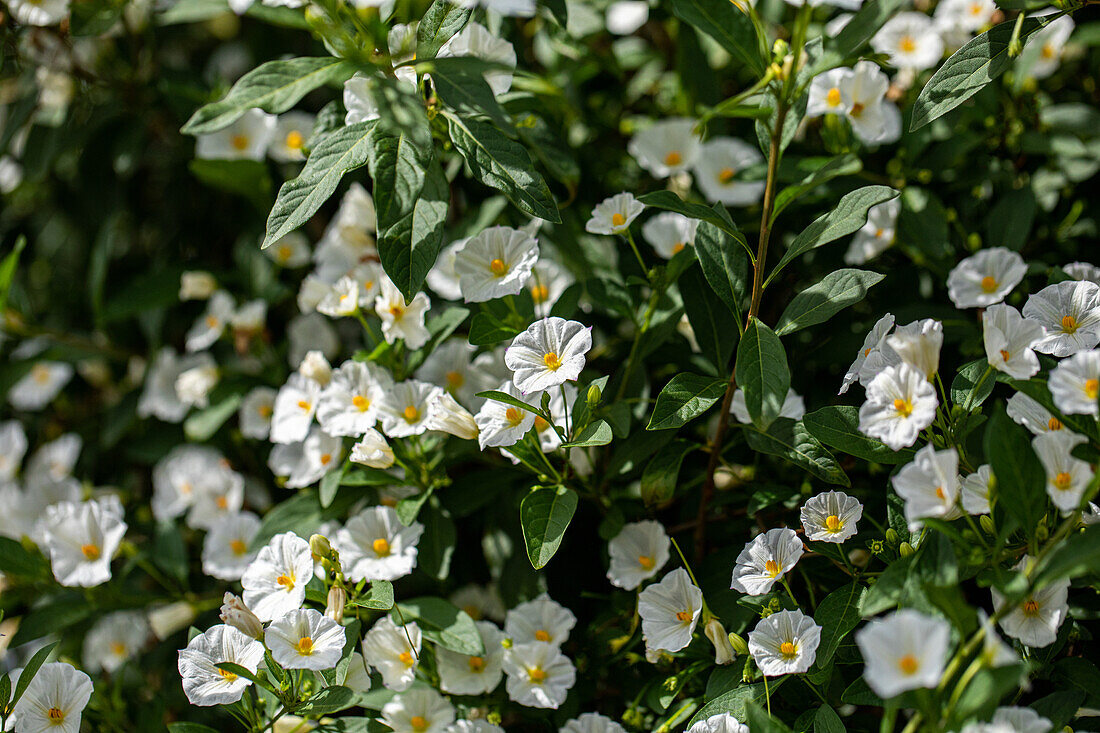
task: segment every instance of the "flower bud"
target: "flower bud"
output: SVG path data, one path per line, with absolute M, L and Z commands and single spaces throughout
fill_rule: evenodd
M 241 598 L 227 591 L 223 598 L 223 604 L 220 611 L 220 618 L 224 623 L 237 629 L 252 638 L 261 639 L 264 633 L 262 623 L 254 613 L 246 606 Z
M 589 410 L 595 410 L 601 401 L 602 395 L 601 391 L 598 385 L 593 384 L 589 387 L 586 398 Z
M 705 634 L 715 648 L 715 663 L 719 665 L 724 665 L 732 663 L 736 655 L 735 651 L 731 644 L 730 639 L 720 621 L 716 618 L 711 618 L 707 623 L 705 627 Z
M 870 560 L 871 554 L 867 550 L 859 548 L 853 548 L 848 555 L 849 560 L 855 567 L 862 568 L 866 568 Z
M 214 277 L 209 272 L 201 271 L 186 271 L 181 274 L 179 297 L 181 301 L 192 300 L 207 300 L 217 288 L 217 283 Z
M 746 640 L 741 636 L 733 632 L 730 632 L 727 637 L 735 653 L 739 655 L 743 655 L 748 653 L 748 648 Z
M 320 534 L 313 534 L 309 540 L 309 544 L 311 552 L 315 560 L 319 560 L 330 556 L 332 552 L 332 548 L 328 538 Z
M 428 414 L 426 425 L 428 429 L 447 433 L 466 440 L 476 439 L 479 433 L 479 429 L 472 414 L 464 408 L 447 392 L 442 392 L 435 395 L 428 403 Z
M 342 623 L 347 596 L 343 588 L 335 585 L 330 588 L 328 595 L 325 615 L 332 619 L 338 623 Z
M 351 462 L 367 466 L 372 468 L 385 469 L 393 465 L 395 458 L 393 451 L 380 432 L 371 428 L 353 445 L 350 457 Z
M 331 366 L 321 351 L 314 350 L 308 352 L 303 359 L 298 368 L 298 372 L 303 376 L 316 382 L 323 387 L 328 385 L 331 379 L 332 373 Z
M 907 542 L 903 542 L 899 548 L 899 553 L 901 557 L 909 557 L 913 555 L 915 551 L 911 544 Z
M 996 535 L 995 525 L 991 516 L 987 514 L 984 514 L 979 517 L 979 524 L 984 531 L 992 535 Z
M 149 625 L 157 639 L 163 640 L 179 630 L 188 627 L 198 615 L 191 604 L 185 601 L 180 601 L 159 606 L 149 611 L 147 618 Z
M 886 541 L 889 545 L 893 546 L 898 544 L 900 539 L 899 535 L 895 529 L 891 527 L 887 529 L 885 535 Z

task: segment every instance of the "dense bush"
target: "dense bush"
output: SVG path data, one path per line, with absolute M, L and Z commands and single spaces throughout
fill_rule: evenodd
M 2 0 L 3 72 L 0 84 L 0 497 L 0 730 L 31 731 L 628 731 L 1044 731 L 1084 729 L 1100 710 L 1100 671 L 1093 641 L 1100 604 L 1100 478 L 1100 274 L 1094 177 L 1100 166 L 1095 1 L 871 0 L 760 1 L 368 0 Z

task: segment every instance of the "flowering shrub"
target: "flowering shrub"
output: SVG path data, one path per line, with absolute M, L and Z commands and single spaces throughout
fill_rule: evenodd
M 0 731 L 500 731 L 1045 731 L 1083 729 L 1100 710 L 1100 669 L 1092 639 L 1099 607 L 1100 276 L 1092 179 L 1100 167 L 1095 2 L 1024 0 L 835 0 L 816 2 L 477 0 L 228 0 L 2 0 L 0 338 L 0 495 Z

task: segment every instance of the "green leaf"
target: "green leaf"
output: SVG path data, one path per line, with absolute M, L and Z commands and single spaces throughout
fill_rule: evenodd
M 668 382 L 658 396 L 648 425 L 646 430 L 658 430 L 678 428 L 707 411 L 710 407 L 723 398 L 727 385 L 726 380 L 689 373 L 680 373 Z
M 57 641 L 45 645 L 34 653 L 23 669 L 16 684 L 10 705 L 14 708 L 49 656 L 61 642 Z
M 222 100 L 205 105 L 196 111 L 180 131 L 185 134 L 196 135 L 217 131 L 233 123 L 251 108 L 259 108 L 269 113 L 278 114 L 289 110 L 309 92 L 325 84 L 339 84 L 351 77 L 356 69 L 350 62 L 330 57 L 304 57 L 267 62 L 247 73 L 237 81 Z
M 934 260 L 953 261 L 955 256 L 954 247 L 949 238 L 947 210 L 936 195 L 925 189 L 915 186 L 907 186 L 901 194 L 901 206 L 896 225 L 896 242 L 902 247 L 914 250 Z
M 305 223 L 331 195 L 345 174 L 366 164 L 370 153 L 369 135 L 375 126 L 375 121 L 370 121 L 342 127 L 323 137 L 312 151 L 298 176 L 282 185 L 267 221 L 267 228 L 261 248 L 265 248 Z
M 320 481 L 318 493 L 320 503 L 323 508 L 329 507 L 335 499 L 340 486 L 342 485 L 344 476 L 350 466 L 350 462 L 346 461 L 338 468 L 329 471 L 323 475 Z
M 1014 518 L 1029 537 L 1033 536 L 1046 507 L 1046 474 L 1031 445 L 1030 434 L 1022 427 L 1014 423 L 1002 407 L 995 412 L 986 427 L 984 449 L 996 479 L 994 490 L 995 501 L 1010 517 Z
M 990 396 L 996 383 L 996 379 L 986 359 L 979 359 L 961 366 L 951 385 L 950 394 L 952 403 L 961 407 L 968 412 L 974 411 Z
M 780 191 L 776 198 L 770 221 L 773 223 L 781 212 L 798 198 L 811 191 L 821 184 L 840 176 L 851 175 L 859 172 L 862 168 L 862 164 L 858 157 L 850 153 L 832 158 L 797 183 L 789 186 Z
M 699 203 L 683 201 L 677 194 L 667 190 L 662 190 L 645 194 L 637 198 L 640 202 L 649 207 L 676 212 L 688 217 L 706 222 L 719 229 L 739 243 L 748 251 L 748 245 L 743 234 L 739 231 L 722 207 L 712 208 Z
M 417 565 L 420 570 L 438 580 L 447 580 L 457 541 L 457 532 L 455 524 L 448 512 L 440 508 L 430 506 L 421 512 L 420 519 L 425 529 L 418 546 Z
M 661 448 L 644 469 L 641 479 L 641 496 L 647 507 L 655 507 L 665 504 L 671 500 L 674 494 L 680 469 L 684 458 L 698 447 L 695 443 L 684 440 L 676 440 Z
M 535 488 L 523 498 L 520 507 L 520 520 L 529 559 L 533 568 L 537 570 L 542 569 L 557 551 L 577 507 L 578 499 L 576 492 L 564 486 L 549 488 Z
M 748 259 L 736 243 L 744 243 L 743 235 L 739 240 L 712 223 L 704 221 L 696 228 L 695 249 L 701 269 L 712 290 L 718 295 L 734 315 L 739 324 L 741 321 L 741 304 L 748 287 Z
M 377 245 L 380 260 L 387 274 L 409 302 L 420 289 L 427 274 L 435 263 L 443 243 L 443 234 L 449 206 L 450 188 L 439 162 L 434 160 L 426 169 L 421 191 L 410 212 L 383 231 L 380 223 Z
M 394 621 L 399 624 L 415 621 L 421 629 L 424 637 L 433 642 L 458 653 L 471 656 L 481 656 L 485 654 L 483 643 L 473 620 L 465 613 L 446 600 L 435 597 L 421 597 L 398 603 L 391 615 Z
M 763 74 L 765 66 L 761 48 L 762 44 L 750 16 L 729 0 L 672 0 L 672 12 L 679 18 L 715 39 L 730 54 L 752 70 L 753 74 L 758 76 Z
M 741 721 L 746 721 L 748 716 L 747 707 L 752 704 L 765 702 L 769 693 L 773 694 L 791 676 L 784 676 L 772 679 L 767 685 L 767 690 L 763 682 L 748 684 L 743 684 L 719 695 L 702 706 L 694 715 L 686 727 L 689 728 L 696 723 L 716 715 L 727 713 Z
M 604 420 L 598 420 L 586 426 L 580 432 L 573 440 L 562 444 L 560 448 L 589 447 L 606 445 L 611 442 L 613 435 L 610 425 Z
M 871 462 L 887 464 L 905 463 L 911 460 L 914 452 L 911 448 L 895 452 L 879 440 L 865 436 L 858 429 L 858 407 L 841 405 L 825 407 L 805 415 L 802 420 L 805 427 L 812 435 L 825 445 Z
M 167 729 L 170 733 L 219 733 L 216 729 L 200 724 L 188 722 L 174 722 L 168 724 Z
M 0 263 L 0 313 L 5 312 L 10 291 L 19 258 L 26 245 L 27 241 L 25 236 L 21 235 L 17 238 L 13 248 Z
M 846 729 L 840 717 L 831 706 L 824 704 L 817 711 L 814 716 L 813 727 L 813 733 L 846 733 Z
M 1038 589 L 1051 583 L 1064 578 L 1072 579 L 1095 572 L 1100 565 L 1100 525 L 1091 525 L 1072 535 L 1056 547 L 1034 571 L 1034 583 Z
M 322 715 L 339 711 L 353 706 L 356 702 L 357 697 L 351 689 L 340 685 L 333 685 L 319 690 L 298 707 L 294 709 L 295 714 L 306 715 Z
M 504 392 L 495 390 L 488 390 L 477 393 L 475 396 L 500 402 L 513 406 L 531 413 L 537 416 L 547 416 L 539 406 L 532 405 Z
M 188 162 L 188 168 L 196 178 L 213 188 L 244 197 L 260 210 L 267 210 L 271 204 L 270 195 L 273 183 L 267 165 L 261 161 L 246 160 L 194 159 Z
M 843 309 L 862 300 L 870 288 L 883 280 L 884 276 L 874 272 L 856 269 L 841 269 L 831 273 L 822 280 L 796 295 L 787 305 L 777 325 L 776 332 L 780 336 L 792 333 L 806 327 L 824 322 Z
M 494 68 L 491 64 L 472 56 L 431 59 L 416 65 L 419 73 L 430 73 L 436 91 L 442 101 L 461 115 L 480 114 L 488 117 L 499 127 L 507 131 L 513 125 L 484 77 L 485 71 Z
M 415 142 L 412 135 L 394 134 L 377 126 L 370 132 L 368 164 L 373 182 L 373 194 L 380 238 L 386 237 L 385 232 L 399 223 L 402 218 L 411 215 L 424 186 L 427 168 L 432 159 L 432 150 Z M 411 227 L 401 227 L 401 231 L 411 236 Z
M 217 431 L 238 409 L 241 399 L 241 393 L 234 393 L 217 403 L 190 415 L 183 424 L 184 432 L 188 440 L 195 442 L 204 442 L 214 435 Z
M 728 372 L 728 364 L 737 339 L 738 331 L 732 319 L 733 315 L 722 300 L 715 296 L 708 285 L 699 267 L 692 266 L 679 277 L 678 288 L 682 298 L 686 314 L 702 353 L 711 361 L 717 373 L 724 374 Z
M 767 282 L 771 281 L 789 262 L 808 251 L 856 232 L 866 223 L 869 211 L 873 207 L 897 197 L 898 191 L 885 186 L 867 186 L 851 192 L 842 197 L 832 210 L 818 218 L 797 236 L 768 277 Z
M 391 610 L 394 606 L 394 594 L 392 585 L 389 581 L 375 580 L 370 583 L 366 593 L 360 595 L 350 606 L 356 606 L 376 610 Z
M 490 124 L 458 116 L 447 110 L 441 110 L 447 120 L 450 138 L 476 178 L 485 184 L 500 191 L 519 209 L 533 216 L 557 223 L 561 222 L 556 203 L 541 175 L 536 172 L 529 154 L 523 146 L 511 140 Z
M 914 105 L 909 130 L 915 131 L 960 105 L 1002 74 L 1013 63 L 1008 51 L 1016 20 L 1010 20 L 1000 24 L 972 39 L 950 57 L 933 75 L 924 86 Z M 1036 31 L 1064 13 L 1056 13 L 1048 16 L 1028 18 L 1024 20 L 1019 36 L 1021 43 Z
M 447 0 L 434 0 L 427 10 L 417 26 L 417 35 L 416 58 L 422 60 L 433 58 L 444 43 L 464 28 L 473 14 L 474 6 L 464 7 Z
M 830 452 L 806 429 L 801 421 L 795 421 L 788 418 L 780 418 L 773 421 L 765 433 L 750 429 L 746 431 L 746 439 L 750 447 L 757 451 L 784 458 L 826 482 L 848 487 L 851 483 Z
M 851 57 L 864 47 L 881 27 L 901 9 L 908 4 L 907 0 L 867 0 L 860 9 L 845 25 L 835 38 L 827 39 L 827 45 L 844 58 Z
M 775 333 L 758 319 L 754 318 L 747 326 L 738 346 L 735 367 L 735 374 L 738 385 L 744 392 L 747 411 L 757 427 L 764 431 L 778 417 L 790 386 L 790 375 L 783 345 Z
M 524 330 L 504 322 L 491 313 L 483 312 L 473 315 L 468 336 L 469 343 L 473 345 L 489 345 L 512 339 Z
M 1027 242 L 1036 216 L 1037 204 L 1034 192 L 1029 185 L 1009 192 L 1002 196 L 990 210 L 986 223 L 986 241 L 989 246 L 1002 246 L 1019 252 Z
M 26 579 L 44 577 L 49 573 L 49 564 L 40 552 L 29 552 L 21 543 L 7 537 L 0 537 L 0 571 L 7 575 Z

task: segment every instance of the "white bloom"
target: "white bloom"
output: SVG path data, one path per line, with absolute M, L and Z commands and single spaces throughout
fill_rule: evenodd
M 394 509 L 384 506 L 367 508 L 350 519 L 344 527 L 338 531 L 333 542 L 340 554 L 345 573 L 353 582 L 380 580 L 392 581 L 409 574 L 416 567 L 417 544 L 424 531 L 424 526 L 418 522 L 406 527 L 398 518 Z
M 416 380 L 407 380 L 392 385 L 386 393 L 380 407 L 380 416 L 383 432 L 390 438 L 406 437 L 423 433 L 428 429 L 427 421 L 430 416 L 430 398 L 443 391 L 437 386 Z
M 1048 646 L 1056 640 L 1059 628 L 1066 619 L 1068 611 L 1067 597 L 1070 581 L 1064 578 L 1052 582 L 1041 589 L 1027 596 L 1001 617 L 998 623 L 1009 637 L 1016 639 L 1026 646 L 1034 648 L 1040 648 Z M 994 608 L 999 612 L 1005 604 L 1005 599 L 994 587 L 991 591 Z M 1014 568 L 1025 572 L 1035 563 L 1033 558 L 1026 556 Z
M 316 274 L 323 282 L 332 283 L 364 260 L 377 258 L 376 242 L 371 234 L 377 227 L 376 213 L 371 196 L 361 184 L 357 182 L 351 185 L 342 198 L 337 213 L 326 229 L 313 255 L 316 266 Z M 415 70 L 411 67 L 402 67 L 394 71 L 399 82 L 406 83 L 411 87 L 415 86 Z M 350 119 L 352 106 L 346 105 Z M 354 124 L 349 118 L 347 124 Z
M 431 305 L 426 294 L 418 292 L 411 302 L 407 302 L 395 284 L 387 277 L 382 280 L 379 294 L 375 300 L 375 311 L 382 321 L 382 332 L 387 342 L 392 343 L 399 339 L 403 339 L 407 347 L 412 350 L 418 349 L 428 341 L 430 334 L 424 324 L 425 314 Z
M 709 717 L 696 723 L 687 729 L 687 733 L 750 733 L 748 726 L 742 723 L 730 713 L 721 713 Z
M 362 72 L 357 72 L 344 83 L 343 100 L 346 111 L 344 124 L 349 125 L 377 119 L 380 115 L 372 89 L 378 83 L 372 77 Z M 415 89 L 416 81 L 416 75 L 415 68 L 411 66 L 401 66 L 393 70 L 398 84 Z
M 71 379 L 74 371 L 69 363 L 55 361 L 37 361 L 30 370 L 10 388 L 7 396 L 10 403 L 15 409 L 25 411 L 38 411 L 46 407 L 60 392 Z
M 1023 315 L 1039 322 L 1045 330 L 1045 336 L 1032 346 L 1035 350 L 1058 357 L 1070 356 L 1078 352 L 1094 348 L 1100 341 L 1100 286 L 1087 281 L 1065 281 L 1048 286 L 1037 293 L 1030 295 L 1023 309 Z
M 242 400 L 238 412 L 238 420 L 242 435 L 248 438 L 266 440 L 269 435 L 277 390 L 267 387 L 256 387 L 249 391 Z
M 201 159 L 240 159 L 263 160 L 274 132 L 276 117 L 255 108 L 247 111 L 240 118 L 224 129 L 198 136 L 195 148 L 195 157 Z
M 264 636 L 264 642 L 274 658 L 284 669 L 306 669 L 319 671 L 333 668 L 340 661 L 346 641 L 345 629 L 334 620 L 313 609 L 293 609 L 267 626 Z
M 525 231 L 503 226 L 489 228 L 470 238 L 456 251 L 454 267 L 465 302 L 483 302 L 521 292 L 538 259 L 539 249 L 537 241 Z
M 487 10 L 506 17 L 531 17 L 535 15 L 536 9 L 536 0 L 451 0 L 462 7 L 475 7 L 480 5 Z
M 531 642 L 538 642 L 557 647 L 565 642 L 576 623 L 576 618 L 570 610 L 552 600 L 545 592 L 535 599 L 520 604 L 506 613 L 505 634 L 516 644 L 525 644 Z
M 990 498 L 995 479 L 990 465 L 984 463 L 974 472 L 962 479 L 961 483 L 960 500 L 963 508 L 968 514 L 977 515 L 990 513 Z
M 297 370 L 300 375 L 319 384 L 323 388 L 328 386 L 332 377 L 332 368 L 324 354 L 317 350 L 311 350 L 304 355 L 299 364 Z
M 1047 78 L 1057 70 L 1066 44 L 1075 29 L 1075 23 L 1071 16 L 1066 15 L 1049 22 L 1047 26 L 1034 33 L 1028 40 L 1026 46 L 1039 46 L 1039 53 L 1030 70 L 1030 76 L 1037 79 Z
M 643 169 L 647 170 L 656 178 L 664 178 L 689 169 L 697 160 L 700 150 L 700 141 L 694 130 L 697 123 L 693 118 L 669 118 L 657 122 L 633 136 L 627 146 L 627 150 Z
M 492 622 L 478 621 L 476 625 L 486 653 L 480 656 L 469 656 L 442 648 L 437 649 L 437 661 L 440 680 L 440 689 L 447 693 L 461 695 L 479 695 L 491 693 L 498 685 L 503 675 L 503 659 L 504 653 L 501 642 L 505 636 Z
M 943 0 L 935 7 L 934 18 L 942 33 L 963 32 L 967 34 L 978 31 L 990 23 L 997 7 L 993 0 Z
M 89 676 L 66 663 L 52 662 L 42 665 L 28 685 L 9 719 L 16 718 L 15 730 L 21 733 L 45 733 L 49 731 L 60 733 L 78 733 L 81 727 L 82 712 L 88 703 L 94 687 Z
M 790 388 L 786 395 L 778 417 L 800 420 L 805 414 L 804 399 Z M 742 424 L 749 424 L 753 422 L 747 407 L 744 391 L 739 388 L 735 392 L 730 405 L 730 411 L 736 421 Z
M 256 557 L 256 552 L 250 552 L 249 548 L 261 525 L 259 517 L 250 512 L 239 512 L 221 518 L 211 526 L 203 542 L 202 557 L 203 572 L 212 577 L 229 581 L 239 580 L 249 565 Z
M 764 676 L 776 676 L 806 672 L 816 659 L 816 651 L 820 641 L 821 627 L 810 617 L 797 610 L 784 610 L 772 614 L 761 620 L 748 636 L 748 650 L 756 664 Z
M 313 573 L 313 561 L 308 542 L 292 532 L 285 532 L 274 536 L 259 552 L 255 560 L 248 566 L 241 579 L 244 603 L 263 621 L 270 621 L 302 606 L 305 597 L 306 585 Z
M 295 268 L 303 266 L 309 262 L 311 253 L 309 241 L 301 231 L 294 231 L 282 237 L 262 251 L 277 264 L 286 268 Z
M 1100 350 L 1080 352 L 1061 362 L 1051 371 L 1048 385 L 1056 407 L 1064 414 L 1079 414 L 1090 415 L 1096 418 L 1100 413 L 1097 402 L 1100 397 Z
M 774 528 L 757 536 L 746 544 L 736 560 L 731 583 L 731 588 L 747 595 L 758 596 L 769 592 L 774 584 L 793 568 L 803 554 L 803 546 L 795 531 L 787 528 Z
M 1028 379 L 1036 374 L 1040 368 L 1038 358 L 1030 346 L 1043 337 L 1045 329 L 1036 321 L 1024 318 L 1014 307 L 999 303 L 988 308 L 982 314 L 984 346 L 988 363 L 996 370 L 1003 372 L 1016 379 Z
M 887 21 L 871 39 L 870 43 L 876 53 L 886 54 L 890 63 L 899 69 L 921 70 L 930 68 L 938 64 L 943 55 L 944 45 L 932 19 L 923 13 L 917 12 L 900 12 Z
M 1051 721 L 1041 716 L 1030 708 L 1018 707 L 1002 707 L 997 709 L 989 723 L 970 723 L 962 729 L 962 733 L 1049 733 L 1053 727 Z
M 138 416 L 143 418 L 153 416 L 166 422 L 178 423 L 183 420 L 190 407 L 179 399 L 176 392 L 176 383 L 179 376 L 190 369 L 210 363 L 211 355 L 204 353 L 179 357 L 171 347 L 165 347 L 158 354 L 146 374 L 143 391 L 138 403 L 137 412 Z
M 181 515 L 193 505 L 203 482 L 217 471 L 224 458 L 218 451 L 210 447 L 186 444 L 175 447 L 155 465 L 152 476 L 154 493 L 151 504 L 154 517 L 159 521 L 165 521 Z
M 1065 274 L 1074 280 L 1086 280 L 1094 283 L 1100 286 L 1100 268 L 1090 263 L 1082 262 L 1076 262 L 1065 265 L 1062 269 Z
M 74 433 L 67 433 L 39 447 L 29 459 L 23 474 L 29 488 L 35 488 L 47 483 L 61 481 L 70 477 L 79 457 L 82 446 L 82 438 Z
M 1023 393 L 1016 393 L 1006 401 L 1007 414 L 1017 423 L 1025 427 L 1031 432 L 1036 435 L 1051 431 L 1062 430 L 1064 425 L 1037 401 Z
M 220 373 L 216 364 L 208 354 L 200 354 L 207 357 L 206 363 L 191 368 L 181 373 L 177 378 L 175 386 L 177 396 L 183 405 L 204 408 L 209 405 L 209 395 L 219 381 Z
M 127 528 L 121 504 L 116 496 L 108 496 L 82 503 L 64 502 L 47 507 L 44 522 L 45 541 L 55 578 L 61 585 L 91 587 L 107 582 L 111 578 L 110 563 L 122 540 Z
M 253 638 L 261 639 L 263 635 L 263 624 L 248 607 L 244 604 L 242 598 L 227 591 L 223 596 L 223 602 L 220 608 L 219 616 L 224 623 Z
M 886 617 L 873 620 L 854 635 L 865 662 L 864 679 L 875 693 L 886 700 L 909 690 L 934 687 L 939 684 L 948 654 L 950 639 L 950 625 L 942 619 L 926 615 L 911 609 L 903 609 Z
M 1082 497 L 1093 475 L 1092 470 L 1088 463 L 1070 455 L 1073 449 L 1086 441 L 1084 437 L 1065 430 L 1044 433 L 1033 438 L 1032 445 L 1046 471 L 1046 490 L 1055 506 L 1059 508 L 1065 515 L 1079 508 Z
M 646 207 L 630 193 L 624 192 L 615 195 L 604 200 L 594 208 L 590 219 L 586 222 L 585 229 L 588 233 L 611 235 L 625 232 L 633 221 Z
M 986 307 L 1000 302 L 1021 282 L 1027 271 L 1027 265 L 1019 254 L 1003 247 L 985 249 L 961 261 L 951 270 L 947 282 L 949 297 L 957 308 Z
M 507 447 L 519 442 L 533 426 L 536 416 L 532 412 L 489 398 L 475 416 L 478 432 L 479 447 L 483 450 L 488 447 Z M 518 399 L 522 399 L 522 395 L 511 382 L 506 382 L 499 386 L 498 390 Z
M 660 571 L 669 559 L 670 540 L 662 525 L 656 521 L 649 520 L 627 524 L 608 544 L 610 562 L 607 577 L 614 586 L 627 590 L 633 590 Z
M 372 365 L 365 362 L 348 360 L 332 373 L 331 381 L 320 394 L 317 410 L 317 419 L 323 430 L 333 436 L 346 436 L 357 437 L 374 427 L 385 396 L 385 390 L 391 380 Z
M 279 116 L 276 121 L 268 150 L 268 154 L 275 160 L 279 162 L 296 162 L 306 160 L 302 150 L 311 135 L 315 121 L 314 115 L 298 111 L 291 111 Z
M 416 379 L 443 387 L 447 392 L 453 395 L 464 405 L 473 405 L 476 390 L 474 375 L 471 368 L 471 361 L 477 349 L 469 344 L 465 338 L 452 338 L 442 343 L 429 354 L 415 374 Z
M 456 252 L 466 243 L 467 239 L 460 239 L 452 242 L 443 247 L 438 256 L 434 265 L 425 278 L 425 282 L 437 295 L 446 300 L 459 300 L 462 296 L 458 275 L 455 269 Z
M 336 467 L 342 457 L 342 439 L 330 436 L 318 427 L 314 426 L 310 431 L 305 440 L 296 443 L 275 445 L 268 457 L 268 466 L 276 476 L 286 477 L 284 487 L 293 489 L 308 486 L 319 480 L 330 470 Z
M 924 375 L 930 381 L 938 369 L 939 356 L 943 340 L 942 323 L 931 319 L 923 319 L 897 328 L 894 333 L 886 339 L 887 345 L 897 354 L 901 361 Z
M 505 363 L 513 372 L 513 382 L 523 394 L 539 392 L 578 378 L 585 365 L 585 356 L 592 346 L 591 328 L 576 321 L 569 321 L 556 317 L 549 317 L 535 322 L 524 332 L 515 337 L 505 353 Z
M 609 32 L 616 35 L 631 35 L 647 22 L 649 15 L 649 8 L 647 0 L 618 0 L 607 7 L 606 24 Z
M 483 586 L 475 584 L 468 584 L 454 592 L 450 597 L 451 602 L 476 621 L 485 618 L 503 622 L 505 615 L 505 610 L 499 594 L 493 585 Z
M 235 628 L 222 624 L 212 627 L 204 633 L 195 637 L 188 643 L 187 648 L 179 652 L 178 669 L 183 681 L 183 689 L 190 703 L 197 706 L 209 706 L 233 703 L 240 700 L 246 688 L 252 684 L 250 680 L 220 669 L 215 665 L 221 663 L 233 663 L 255 673 L 264 657 L 264 646 L 259 641 L 248 636 Z
M 510 700 L 528 707 L 556 709 L 565 699 L 569 690 L 577 680 L 575 667 L 556 645 L 539 643 L 519 643 L 506 650 L 503 663 L 507 678 L 506 687 Z
M 267 302 L 261 298 L 246 302 L 237 308 L 229 321 L 236 336 L 250 336 L 258 334 L 263 331 L 267 312 Z
M 830 491 L 812 497 L 801 508 L 800 515 L 807 540 L 842 543 L 857 533 L 857 523 L 862 516 L 863 507 L 857 499 L 839 491 Z
M 244 479 L 242 475 L 232 470 L 227 463 L 215 451 L 204 454 L 204 462 L 208 468 L 204 473 L 195 477 L 187 521 L 188 526 L 198 529 L 209 529 L 220 520 L 238 512 L 243 505 L 244 491 Z M 215 462 L 209 461 L 217 454 L 219 459 Z
M 353 446 L 350 457 L 352 462 L 374 468 L 386 469 L 394 464 L 394 453 L 380 432 L 374 429 L 368 429 Z
M 110 674 L 115 672 L 129 659 L 139 654 L 149 638 L 150 630 L 143 614 L 139 611 L 119 611 L 103 615 L 88 632 L 84 640 L 82 651 L 84 666 L 89 672 L 95 673 L 102 670 Z
M 638 613 L 641 618 L 643 636 L 647 652 L 669 651 L 674 652 L 681 650 L 690 643 L 702 609 L 703 596 L 701 590 L 692 583 L 686 569 L 678 568 L 667 574 L 660 582 L 648 586 L 638 595 Z
M 905 501 L 905 515 L 911 531 L 922 527 L 921 519 L 930 517 L 950 518 L 957 513 L 956 503 L 961 487 L 958 471 L 958 455 L 954 447 L 937 452 L 931 443 L 916 452 L 913 461 L 902 468 L 891 480 L 896 493 Z
M 840 80 L 839 85 L 845 114 L 851 124 L 853 132 L 864 142 L 871 143 L 878 141 L 884 134 L 887 124 L 884 101 L 885 95 L 889 87 L 889 80 L 885 73 L 872 61 L 863 60 L 856 63 L 850 74 Z
M 838 68 L 826 71 L 814 77 L 810 86 L 806 112 L 807 117 L 816 117 L 826 114 L 845 114 L 846 108 L 841 90 L 841 83 L 851 75 L 851 69 Z
M 892 314 L 887 313 L 877 321 L 865 338 L 862 348 L 844 376 L 842 384 L 838 394 L 845 394 L 851 385 L 859 379 L 864 365 L 868 358 L 873 352 L 881 349 L 885 344 L 885 339 L 893 327 L 895 322 Z
M 670 259 L 685 247 L 694 245 L 695 234 L 700 221 L 675 212 L 665 211 L 649 219 L 642 227 L 642 234 L 646 240 L 663 259 Z
M 180 301 L 195 300 L 205 300 L 211 297 L 217 289 L 217 282 L 213 275 L 205 271 L 186 271 L 181 274 L 179 295 Z
M 597 713 L 584 713 L 567 722 L 560 728 L 558 733 L 626 733 L 625 729 L 612 719 Z
M 439 50 L 437 57 L 448 57 L 471 56 L 506 68 L 492 70 L 485 73 L 484 78 L 495 96 L 507 93 L 512 85 L 513 71 L 516 67 L 517 59 L 514 48 L 510 42 L 491 33 L 486 27 L 475 21 L 471 21 L 460 31 L 448 40 Z
M 364 660 L 381 674 L 384 686 L 390 690 L 401 691 L 407 689 L 414 679 L 418 663 L 422 637 L 419 627 L 413 621 L 398 628 L 387 614 L 377 620 L 365 636 L 362 644 Z
M 753 145 L 732 137 L 715 137 L 703 144 L 694 167 L 695 178 L 706 200 L 732 206 L 749 206 L 758 202 L 762 197 L 765 185 L 764 180 L 744 181 L 737 178 L 740 171 L 763 164 L 764 159 L 759 150 Z
M 302 441 L 307 437 L 319 402 L 321 387 L 319 383 L 295 372 L 280 389 L 274 401 L 270 438 L 273 443 L 286 444 Z
M 454 720 L 456 711 L 449 701 L 434 690 L 427 688 L 414 688 L 395 696 L 382 707 L 380 720 L 396 733 L 443 733 Z
M 28 443 L 25 432 L 21 423 L 15 420 L 10 420 L 0 423 L 0 483 L 14 480 L 16 474 L 27 450 Z
M 446 433 L 467 440 L 478 438 L 479 430 L 474 416 L 457 402 L 449 393 L 440 390 L 433 393 L 428 402 L 428 415 L 427 426 L 428 430 Z
M 191 352 L 201 351 L 209 348 L 221 337 L 227 324 L 234 314 L 236 306 L 233 297 L 223 290 L 214 292 L 208 301 L 206 310 L 193 325 L 186 335 L 186 351 Z
M 316 307 L 319 312 L 331 318 L 337 318 L 354 315 L 359 310 L 359 287 L 357 281 L 346 275 L 339 279 L 319 301 Z
M 873 207 L 869 211 L 867 221 L 853 237 L 844 257 L 845 264 L 863 264 L 877 256 L 894 244 L 898 218 L 901 208 L 900 199 L 896 198 Z
M 6 4 L 14 17 L 20 24 L 36 26 L 47 26 L 56 25 L 68 17 L 69 13 L 69 0 L 6 0 Z M 75 727 L 70 729 L 75 732 L 79 726 L 79 718 Z
M 865 435 L 880 439 L 894 451 L 913 445 L 921 431 L 933 422 L 938 404 L 934 387 L 922 374 L 911 367 L 904 365 L 887 367 L 867 385 L 867 400 L 859 410 L 859 431 Z

